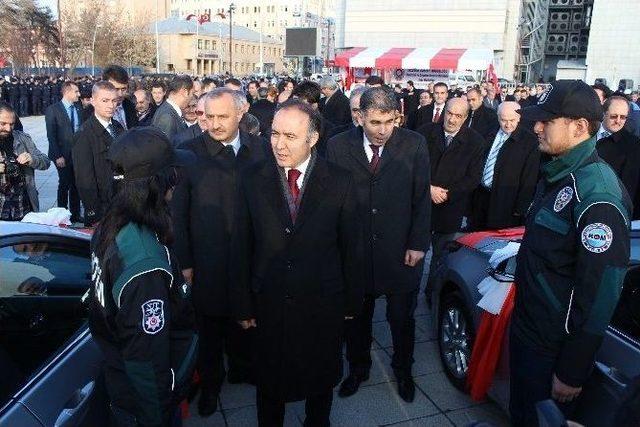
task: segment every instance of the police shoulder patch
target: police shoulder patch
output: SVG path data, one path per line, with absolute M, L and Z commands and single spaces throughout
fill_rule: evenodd
M 555 200 L 553 209 L 556 213 L 561 211 L 571 200 L 574 192 L 572 187 L 566 186 L 558 193 Z
M 164 312 L 163 308 L 164 302 L 159 299 L 151 299 L 142 304 L 141 308 L 143 313 L 142 324 L 143 331 L 148 334 L 156 334 L 163 329 L 165 322 Z
M 591 252 L 596 253 L 603 253 L 610 248 L 613 238 L 613 234 L 611 228 L 605 224 L 599 223 L 594 223 L 586 226 L 583 230 L 581 236 L 581 240 L 584 247 Z

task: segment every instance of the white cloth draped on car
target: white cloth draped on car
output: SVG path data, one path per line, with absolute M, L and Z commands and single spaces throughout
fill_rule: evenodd
M 477 305 L 484 310 L 495 315 L 499 315 L 513 283 L 498 281 L 493 276 L 488 276 L 478 284 L 477 288 L 482 297 Z M 506 246 L 495 251 L 492 255 L 489 262 L 491 267 L 494 269 L 501 263 L 516 255 L 520 247 L 520 242 L 509 242 Z

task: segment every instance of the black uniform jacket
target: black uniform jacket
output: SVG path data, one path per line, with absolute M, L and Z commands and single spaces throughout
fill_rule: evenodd
M 195 330 L 193 310 L 191 300 L 191 286 L 184 281 L 181 271 L 168 248 L 161 244 L 150 229 L 131 222 L 122 228 L 101 258 L 96 255 L 96 237 L 101 232 L 99 228 L 92 242 L 92 286 L 90 290 L 90 303 L 89 324 L 92 335 L 105 356 L 104 371 L 107 390 L 112 405 L 136 418 L 140 426 L 171 426 L 174 416 L 173 410 L 184 397 L 189 386 L 195 364 L 198 339 Z
M 412 268 L 404 264 L 406 250 L 424 251 L 430 243 L 429 157 L 424 139 L 417 133 L 400 128 L 394 128 L 393 133 L 385 145 L 375 174 L 371 173 L 364 149 L 363 129 L 359 127 L 350 131 L 339 134 L 332 138 L 328 145 L 327 158 L 352 172 L 354 178 L 359 224 L 363 229 L 366 269 L 366 291 L 374 295 L 411 292 L 417 288 L 422 270 L 421 263 Z
M 522 127 L 518 127 L 501 147 L 496 160 L 486 222 L 487 228 L 492 229 L 507 228 L 522 225 L 527 211 L 532 201 L 539 175 L 540 161 L 540 155 L 537 138 L 534 134 Z M 483 170 L 490 147 L 489 146 L 484 157 Z
M 227 294 L 229 254 L 232 227 L 237 174 L 240 169 L 265 158 L 265 154 L 270 147 L 259 137 L 240 132 L 241 148 L 235 158 L 229 158 L 223 151 L 223 144 L 214 140 L 205 132 L 196 138 L 183 144 L 181 148 L 193 151 L 198 159 L 194 164 L 181 170 L 182 174 L 181 180 L 175 189 L 171 206 L 176 240 L 174 247 L 182 268 L 194 268 L 194 303 L 199 314 L 214 316 L 224 316 L 230 314 Z
M 299 400 L 331 390 L 342 378 L 342 340 L 344 317 L 358 315 L 363 301 L 363 272 L 357 225 L 353 179 L 347 171 L 314 154 L 305 175 L 296 221 L 292 222 L 287 199 L 288 189 L 284 175 L 272 157 L 246 170 L 241 179 L 232 244 L 231 291 L 235 319 L 256 318 L 255 358 L 258 387 L 272 397 L 287 401 Z
M 72 151 L 75 178 L 78 191 L 86 212 L 93 212 L 95 215 L 88 215 L 84 220 L 89 224 L 99 220 L 106 212 L 110 204 L 113 193 L 113 171 L 107 157 L 108 149 L 115 140 L 93 114 L 83 124 L 80 130 L 75 134 Z M 118 134 L 124 131 L 116 119 L 111 121 Z
M 72 157 L 71 153 L 74 133 L 69 116 L 65 108 L 64 104 L 60 101 L 48 107 L 45 113 L 45 119 L 47 134 L 49 145 L 48 157 L 53 161 L 61 157 L 64 157 L 66 163 L 72 163 Z M 81 107 L 75 104 L 74 105 L 77 115 L 77 120 L 81 121 L 83 116 Z
M 471 123 L 470 127 L 476 131 L 490 144 L 493 142 L 495 136 L 500 128 L 496 111 L 482 105 L 476 110 L 470 112 L 463 126 L 464 127 L 469 127 L 469 123 Z
M 535 197 L 526 219 L 526 230 L 517 258 L 516 283 L 516 301 L 510 330 L 526 344 L 540 353 L 556 357 L 555 374 L 563 383 L 576 387 L 583 385 L 592 368 L 594 358 L 618 301 L 629 259 L 630 247 L 629 231 L 631 202 L 626 191 L 611 168 L 599 158 L 595 149 L 595 137 L 579 144 L 567 153 L 548 162 L 542 167 L 543 177 L 538 184 Z
M 330 122 L 337 126 L 344 125 L 352 121 L 349 99 L 344 94 L 341 90 L 337 90 L 325 103 L 322 109 L 322 115 Z
M 426 138 L 431 164 L 431 185 L 448 189 L 448 200 L 440 204 L 433 204 L 432 210 L 431 223 L 433 231 L 443 233 L 454 233 L 460 230 L 463 217 L 467 212 L 473 191 L 478 187 L 483 170 L 485 154 L 487 145 L 482 136 L 472 129 L 462 127 L 450 143 L 449 147 L 445 147 L 445 138 L 443 126 L 439 124 L 423 126 L 420 131 Z
M 639 200 L 638 193 L 638 187 L 640 179 L 640 139 L 624 128 L 623 129 L 605 138 L 600 139 L 596 145 L 599 156 L 607 163 L 611 166 L 621 180 L 634 203 L 635 211 L 638 211 L 637 200 Z M 640 216 L 634 213 L 634 219 Z

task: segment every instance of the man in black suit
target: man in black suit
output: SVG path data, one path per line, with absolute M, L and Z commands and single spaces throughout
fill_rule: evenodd
M 496 95 L 496 91 L 495 86 L 491 85 L 487 87 L 487 94 L 483 100 L 483 105 L 486 107 L 496 111 L 501 102 L 500 96 Z
M 451 98 L 446 104 L 443 123 L 424 127 L 418 131 L 426 137 L 431 163 L 431 185 L 430 190 L 432 205 L 431 225 L 432 229 L 432 256 L 428 281 L 429 283 L 447 242 L 453 239 L 456 233 L 462 230 L 464 217 L 468 210 L 472 194 L 479 184 L 481 178 L 486 142 L 476 131 L 463 125 L 468 116 L 469 105 L 462 98 Z
M 430 105 L 417 110 L 415 117 L 412 121 L 410 129 L 415 130 L 429 123 L 442 123 L 444 118 L 445 103 L 446 103 L 448 96 L 448 85 L 442 82 L 439 82 L 434 85 L 433 94 L 434 103 Z
M 257 90 L 258 98 L 249 108 L 248 112 L 257 118 L 260 123 L 260 134 L 267 136 L 268 131 L 271 127 L 276 108 L 275 103 L 268 100 L 267 98 L 268 92 L 268 88 L 258 88 Z
M 640 178 L 640 139 L 627 130 L 625 126 L 630 110 L 629 101 L 621 96 L 614 95 L 606 99 L 603 105 L 604 115 L 601 127 L 597 134 L 598 139 L 596 146 L 599 156 L 609 164 L 621 180 L 634 204 L 634 212 L 633 219 L 640 217 L 640 196 L 638 189 Z
M 329 427 L 334 385 L 342 378 L 342 344 L 344 321 L 357 315 L 362 307 L 363 286 L 359 234 L 356 215 L 354 180 L 349 172 L 323 159 L 313 148 L 319 138 L 320 119 L 318 112 L 307 104 L 293 100 L 283 104 L 275 115 L 270 140 L 273 153 L 264 161 L 247 169 L 241 179 L 232 244 L 230 291 L 234 315 L 246 329 L 255 327 L 256 339 L 254 351 L 257 380 L 257 417 L 259 427 L 283 426 L 286 402 L 305 400 L 306 426 Z
M 473 88 L 467 91 L 467 99 L 470 109 L 470 113 L 463 126 L 469 127 L 475 130 L 489 143 L 493 140 L 500 127 L 496 111 L 495 111 L 483 105 L 483 98 L 479 89 Z
M 126 71 L 123 67 L 116 65 L 110 65 L 103 70 L 103 81 L 107 81 L 114 86 L 118 94 L 117 101 L 117 105 L 113 116 L 122 126 L 125 130 L 136 126 L 138 121 L 135 105 L 127 96 L 129 80 L 129 77 Z
M 82 111 L 77 104 L 80 93 L 77 85 L 71 82 L 65 82 L 62 86 L 62 100 L 48 107 L 45 113 L 45 120 L 49 145 L 48 157 L 54 162 L 58 172 L 59 178 L 57 196 L 57 206 L 70 209 L 71 214 L 71 223 L 80 222 L 80 198 L 76 186 L 72 158 L 73 136 L 80 128 L 82 117 Z
M 266 157 L 267 148 L 262 139 L 239 131 L 239 123 L 243 114 L 244 94 L 227 88 L 216 88 L 205 95 L 205 113 L 209 122 L 208 131 L 183 144 L 181 148 L 193 151 L 198 161 L 191 166 L 183 169 L 184 174 L 174 193 L 172 204 L 175 234 L 180 237 L 175 242 L 175 250 L 186 280 L 194 284 L 193 295 L 200 335 L 198 368 L 202 387 L 198 407 L 200 415 L 209 416 L 216 411 L 219 392 L 225 376 L 224 353 L 228 356 L 228 381 L 232 383 L 254 382 L 249 357 L 251 345 L 248 334 L 242 331 L 237 323 L 231 319 L 228 295 L 229 279 L 230 244 L 232 233 L 236 179 L 241 169 Z M 170 105 L 171 96 L 163 105 Z
M 124 131 L 119 122 L 112 118 L 117 105 L 118 93 L 112 84 L 105 81 L 94 83 L 92 91 L 93 114 L 84 122 L 80 130 L 75 134 L 73 142 L 72 155 L 77 189 L 85 210 L 85 225 L 92 226 L 103 217 L 110 205 L 113 194 L 113 175 L 110 163 L 106 157 L 109 148 L 119 134 Z
M 178 146 L 199 136 L 208 130 L 209 126 L 207 117 L 205 113 L 205 98 L 202 94 L 197 101 L 195 109 L 196 123 L 193 125 L 175 135 L 173 142 L 174 146 Z
M 332 137 L 340 133 L 352 130 L 360 126 L 359 122 L 360 118 L 360 99 L 362 95 L 367 88 L 363 86 L 361 86 L 351 90 L 349 99 L 351 118 L 352 120 L 348 124 L 334 127 L 332 130 L 330 137 Z
M 291 98 L 297 99 L 310 105 L 314 109 L 318 111 L 321 98 L 321 89 L 319 84 L 311 81 L 304 81 L 293 88 Z M 321 123 L 319 140 L 316 146 L 316 150 L 320 156 L 325 157 L 326 153 L 327 140 L 333 135 L 334 124 L 325 118 L 321 116 Z
M 165 100 L 166 94 L 166 87 L 162 81 L 154 81 L 151 86 L 151 94 L 153 99 L 153 103 L 155 107 L 159 107 Z
M 168 86 L 168 98 L 157 108 L 152 121 L 152 125 L 163 131 L 172 141 L 176 134 L 188 128 L 184 120 L 182 111 L 186 109 L 193 96 L 193 82 L 189 76 L 183 75 L 178 75 L 171 80 Z
M 351 121 L 351 117 L 349 105 L 349 100 L 339 88 L 335 78 L 329 76 L 325 76 L 319 81 L 321 92 L 325 96 L 323 104 L 322 114 L 325 119 L 337 126 L 348 124 Z
M 339 393 L 341 397 L 353 395 L 358 390 L 360 383 L 368 379 L 371 364 L 372 318 L 376 299 L 385 294 L 387 302 L 387 318 L 390 325 L 394 351 L 392 362 L 400 397 L 407 402 L 414 400 L 415 386 L 412 379 L 412 371 L 415 329 L 414 313 L 425 248 L 429 245 L 430 230 L 429 171 L 429 157 L 424 139 L 416 133 L 395 126 L 399 106 L 394 92 L 389 87 L 368 88 L 360 98 L 360 127 L 338 135 L 330 140 L 327 151 L 327 159 L 353 172 L 359 216 L 365 251 L 365 299 L 362 313 L 346 327 L 347 358 L 350 366 L 348 377 L 342 382 Z
M 479 186 L 474 193 L 472 207 L 472 227 L 477 230 L 497 229 L 513 227 L 523 225 L 525 216 L 533 198 L 538 177 L 540 162 L 537 137 L 525 127 L 520 125 L 519 104 L 513 101 L 507 101 L 500 104 L 498 108 L 498 113 L 500 128 L 486 152 L 482 178 Z
M 136 101 L 136 110 L 137 114 L 138 122 L 137 126 L 143 127 L 144 126 L 151 126 L 152 119 L 155 112 L 155 107 L 152 101 L 151 95 L 148 91 L 141 89 L 134 91 L 134 97 Z

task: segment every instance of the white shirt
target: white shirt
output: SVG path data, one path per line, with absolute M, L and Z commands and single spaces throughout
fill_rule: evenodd
M 445 137 L 445 139 L 449 136 L 451 136 L 451 139 L 455 138 L 455 137 L 459 131 L 454 133 L 450 133 L 445 131 L 444 133 Z
M 171 99 L 167 98 L 165 102 L 166 102 L 174 108 L 174 109 L 178 114 L 181 118 L 183 115 L 182 116 L 182 111 L 181 109 L 178 105 L 171 101 Z
M 371 143 L 368 139 L 365 133 L 363 131 L 363 143 L 365 154 L 367 158 L 369 163 L 371 162 L 373 155 L 373 151 L 371 147 L 370 148 Z M 379 157 L 381 157 L 384 149 L 384 145 L 380 145 L 378 153 Z
M 237 155 L 241 146 L 239 131 L 236 134 L 235 138 L 230 142 L 226 143 L 222 142 L 222 143 L 225 147 L 229 145 L 231 145 L 234 151 L 234 153 L 237 157 Z
M 301 189 L 303 184 L 306 171 L 310 162 L 310 157 L 312 156 L 309 156 L 306 160 L 295 168 L 284 168 L 285 172 L 285 176 L 286 176 L 288 180 L 288 174 L 289 170 L 293 169 L 297 169 L 300 173 L 300 176 L 297 178 L 296 183 L 299 189 Z
M 101 118 L 96 115 L 95 116 L 96 118 L 103 127 L 108 131 L 108 126 L 112 124 L 112 122 L 111 120 L 107 122 L 108 121 L 105 121 Z
M 432 118 L 432 122 L 435 117 L 436 117 L 436 113 L 439 109 L 439 113 L 441 117 L 444 112 L 445 103 L 440 105 L 434 104 L 434 108 Z

